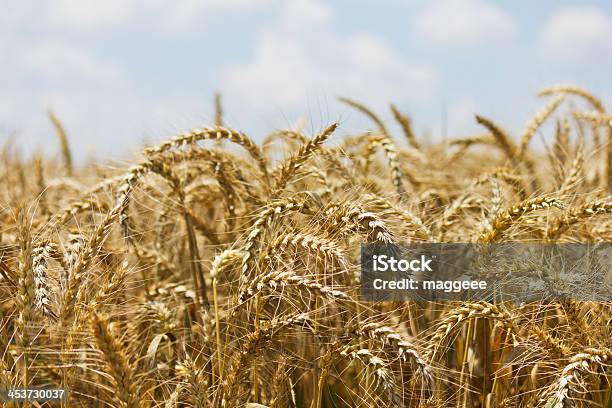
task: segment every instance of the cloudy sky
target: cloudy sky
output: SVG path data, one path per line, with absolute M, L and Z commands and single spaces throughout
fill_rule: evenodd
M 477 130 L 472 114 L 481 113 L 517 131 L 542 102 L 534 95 L 538 89 L 553 84 L 574 83 L 592 90 L 606 101 L 612 100 L 612 3 L 604 1 L 581 1 L 397 0 L 103 0 L 0 0 L 0 143 L 13 139 L 26 148 L 57 152 L 57 142 L 45 113 L 50 106 L 65 124 L 79 161 L 91 156 L 116 158 L 145 141 L 161 140 L 183 130 L 208 125 L 212 120 L 212 96 L 215 89 L 222 93 L 228 124 L 258 138 L 270 129 L 288 127 L 305 117 L 309 131 L 317 131 L 333 120 L 340 120 L 347 131 L 364 129 L 369 125 L 357 114 L 335 101 L 338 95 L 356 98 L 386 116 L 390 100 L 412 116 L 418 131 L 438 136 L 446 129 L 449 135 L 465 135 Z

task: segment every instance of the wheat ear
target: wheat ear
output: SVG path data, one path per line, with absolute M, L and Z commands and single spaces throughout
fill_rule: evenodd
M 579 87 L 570 85 L 559 85 L 547 88 L 546 88 L 538 92 L 538 96 L 548 96 L 556 94 L 570 94 L 579 96 L 583 98 L 591 104 L 599 113 L 605 113 L 605 108 L 601 100 L 589 92 Z
M 99 250 L 109 235 L 111 231 L 112 224 L 119 219 L 127 203 L 131 192 L 132 185 L 128 182 L 119 190 L 114 207 L 110 210 L 98 226 L 80 253 L 73 267 L 70 271 L 68 285 L 64 293 L 60 314 L 60 321 L 65 324 L 74 311 L 74 306 L 80 293 L 81 285 L 85 274 Z
M 377 242 L 390 243 L 394 241 L 394 237 L 392 232 L 383 220 L 376 213 L 366 210 L 357 204 L 348 202 L 338 205 L 332 205 L 325 211 L 331 217 L 331 229 L 338 229 L 341 231 L 354 231 L 365 234 L 370 242 Z
M 494 320 L 499 322 L 514 335 L 518 334 L 518 328 L 515 323 L 514 318 L 508 311 L 502 309 L 496 305 L 486 302 L 481 302 L 477 303 L 466 303 L 456 308 L 452 309 L 443 316 L 437 324 L 433 334 L 428 341 L 425 354 L 430 361 L 434 361 L 438 354 L 438 350 L 445 348 L 445 345 L 452 333 L 458 329 L 460 324 L 464 323 L 471 319 L 482 318 Z
M 389 134 L 382 120 L 371 110 L 364 105 L 351 99 L 343 97 L 338 98 L 339 101 L 348 105 L 354 108 L 370 118 L 377 126 L 379 132 L 385 135 L 389 135 Z
M 521 142 L 518 151 L 518 156 L 522 158 L 525 154 L 529 143 L 537 131 L 542 125 L 554 112 L 564 100 L 564 96 L 562 95 L 557 97 L 539 110 L 536 113 L 528 122 L 521 136 Z
M 246 289 L 239 294 L 239 299 L 240 305 L 252 297 L 266 288 L 277 291 L 282 292 L 284 288 L 290 286 L 300 288 L 316 294 L 321 297 L 333 300 L 340 300 L 349 301 L 353 300 L 350 296 L 343 292 L 321 284 L 308 278 L 296 275 L 292 272 L 288 271 L 273 271 L 260 276 L 252 281 Z
M 477 122 L 487 128 L 491 133 L 495 139 L 499 147 L 506 153 L 507 157 L 511 160 L 513 164 L 518 165 L 518 149 L 511 139 L 507 132 L 490 120 L 479 115 L 475 116 Z
M 549 156 L 551 166 L 555 171 L 555 176 L 557 180 L 561 179 L 562 170 L 565 168 L 569 157 L 570 149 L 570 125 L 568 120 L 564 119 L 563 121 L 557 121 L 556 125 L 555 138 L 554 143 Z
M 366 205 L 369 207 L 377 207 L 393 213 L 399 216 L 404 221 L 408 223 L 416 229 L 418 236 L 427 241 L 433 241 L 433 234 L 430 228 L 426 225 L 420 217 L 410 211 L 393 204 L 388 200 L 382 197 L 371 194 L 366 196 L 367 198 Z
M 45 243 L 32 250 L 32 265 L 34 276 L 34 280 L 36 296 L 36 308 L 42 311 L 45 316 L 52 318 L 56 318 L 55 314 L 50 307 L 48 276 L 47 275 L 47 263 L 52 251 L 52 247 L 47 243 Z
M 72 177 L 73 171 L 72 157 L 68 139 L 64 128 L 60 121 L 57 117 L 52 110 L 49 109 L 47 113 L 49 118 L 53 125 L 60 142 L 61 151 L 65 169 L 67 177 Z
M 383 135 L 372 136 L 370 144 L 372 150 L 378 143 L 382 147 L 388 162 L 391 174 L 392 181 L 401 199 L 401 197 L 407 192 L 403 184 L 403 173 L 398 158 L 397 149 L 389 136 L 383 134 Z M 419 185 L 418 181 L 408 173 L 410 181 L 412 185 Z
M 383 326 L 378 323 L 368 323 L 354 329 L 350 334 L 356 335 L 360 337 L 367 338 L 378 341 L 384 347 L 389 347 L 394 350 L 398 358 L 404 362 L 409 360 L 415 363 L 417 370 L 418 379 L 422 382 L 423 391 L 428 392 L 433 389 L 434 379 L 434 370 L 414 344 L 407 339 L 394 329 L 387 326 Z
M 611 358 L 612 354 L 610 350 L 589 348 L 573 356 L 567 365 L 562 370 L 560 375 L 557 379 L 545 392 L 539 403 L 540 407 L 563 408 L 574 405 L 572 400 L 576 399 L 587 390 L 588 385 L 584 383 L 583 375 L 596 372 L 597 368 L 607 364 Z
M 337 129 L 338 123 L 334 123 L 325 129 L 325 130 L 303 144 L 298 151 L 294 154 L 283 164 L 278 173 L 274 187 L 274 191 L 277 192 L 282 191 L 291 180 L 298 169 L 313 155 L 332 134 Z
M 114 391 L 117 398 L 127 408 L 140 408 L 140 406 L 137 383 L 134 377 L 134 371 L 125 353 L 123 344 L 113 336 L 110 329 L 108 320 L 99 316 L 94 311 L 91 321 L 91 329 L 97 348 L 101 351 L 108 370 L 114 382 L 115 387 Z
M 212 128 L 194 129 L 188 132 L 179 135 L 175 138 L 162 143 L 156 147 L 146 149 L 145 153 L 150 156 L 165 152 L 177 147 L 188 145 L 192 145 L 201 140 L 222 140 L 227 139 L 245 148 L 248 152 L 258 164 L 261 172 L 267 179 L 268 172 L 267 161 L 261 149 L 244 133 L 231 129 L 220 127 Z
M 420 145 L 416 139 L 416 137 L 413 131 L 412 124 L 410 117 L 401 113 L 397 107 L 393 104 L 391 104 L 390 107 L 393 114 L 396 120 L 400 125 L 409 144 L 416 149 L 420 149 Z
M 493 242 L 497 241 L 502 237 L 504 232 L 517 222 L 523 217 L 537 210 L 555 207 L 563 209 L 564 207 L 563 203 L 559 200 L 555 198 L 545 197 L 539 197 L 541 198 L 536 198 L 525 200 L 518 204 L 509 208 L 497 216 L 492 222 L 490 228 L 479 237 L 479 242 Z
M 32 241 L 25 208 L 19 207 L 17 217 L 17 235 L 19 248 L 18 265 L 18 293 L 17 297 L 18 315 L 16 322 L 16 338 L 21 354 L 19 357 L 20 367 L 23 376 L 21 380 L 21 386 L 26 387 L 30 384 L 28 356 L 31 339 L 30 336 L 30 326 L 32 323 L 34 315 L 32 305 L 35 304 L 36 297 L 32 264 Z
M 323 407 L 323 400 L 324 388 L 327 383 L 331 368 L 335 361 L 341 358 L 351 361 L 360 361 L 373 375 L 376 381 L 375 386 L 383 392 L 387 393 L 389 401 L 393 406 L 401 407 L 401 397 L 395 393 L 396 380 L 389 368 L 390 362 L 386 361 L 367 348 L 363 348 L 359 345 L 351 344 L 346 345 L 344 341 L 340 341 L 338 345 L 335 344 L 329 347 L 328 352 L 319 359 L 319 366 L 321 370 L 318 383 L 318 387 L 317 408 Z
M 244 374 L 246 370 L 243 370 L 257 355 L 259 348 L 267 342 L 271 341 L 276 334 L 283 329 L 289 326 L 295 326 L 300 327 L 308 324 L 310 320 L 307 314 L 301 314 L 288 317 L 277 318 L 267 324 L 263 324 L 254 332 L 247 335 L 239 351 L 235 354 L 226 377 L 220 390 L 219 406 L 223 408 L 239 406 L 241 398 L 238 388 L 240 384 L 239 377 Z
M 279 200 L 275 200 L 268 204 L 261 212 L 247 232 L 246 239 L 243 247 L 244 255 L 242 260 L 241 273 L 242 282 L 248 281 L 250 277 L 254 275 L 255 248 L 259 238 L 263 233 L 265 226 L 271 224 L 273 220 L 281 215 L 290 211 L 298 211 L 305 206 L 304 200 L 297 198 L 287 198 Z
M 219 92 L 215 92 L 214 97 L 214 121 L 215 127 L 222 127 L 223 125 L 223 111 L 222 106 L 221 95 Z
M 600 200 L 586 203 L 576 208 L 570 210 L 568 214 L 557 218 L 553 221 L 547 231 L 547 237 L 552 240 L 556 240 L 563 234 L 569 230 L 572 226 L 584 220 L 603 215 L 612 215 L 612 197 Z
M 307 250 L 309 255 L 313 253 L 322 257 L 326 260 L 334 261 L 345 271 L 348 267 L 348 261 L 340 246 L 336 241 L 317 235 L 309 233 L 287 233 L 279 235 L 272 243 L 270 243 L 260 257 L 267 265 L 274 255 L 284 253 L 288 247 L 301 250 L 303 249 Z

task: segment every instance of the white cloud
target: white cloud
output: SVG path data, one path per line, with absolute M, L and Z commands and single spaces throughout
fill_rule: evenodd
M 293 0 L 287 2 L 280 19 L 294 24 L 300 21 L 311 21 L 322 22 L 330 19 L 332 15 L 332 11 L 330 5 L 321 0 Z
M 44 2 L 37 0 L 20 0 L 13 3 L 9 9 L 0 14 L 0 29 L 7 25 L 20 29 L 52 28 L 67 31 L 82 31 L 137 24 L 140 20 L 145 21 L 151 17 L 156 24 L 150 24 L 150 29 L 168 32 L 187 32 L 223 12 L 243 13 L 278 4 L 280 0 L 100 0 L 56 0 Z M 312 12 L 312 5 L 302 9 Z
M 14 44 L 16 49 L 10 50 L 11 66 L 4 68 L 3 76 L 11 81 L 0 83 L 0 92 L 10 104 L 6 105 L 4 100 L 0 102 L 5 108 L 0 110 L 0 128 L 7 131 L 0 134 L 0 139 L 7 136 L 14 129 L 18 137 L 27 141 L 24 145 L 31 149 L 44 146 L 45 152 L 53 151 L 56 144 L 55 136 L 45 113 L 46 109 L 51 108 L 56 112 L 68 130 L 72 145 L 81 160 L 86 154 L 99 149 L 100 156 L 118 152 L 120 143 L 142 129 L 140 121 L 149 102 L 137 96 L 120 64 L 101 59 L 84 50 L 56 40 L 48 40 L 40 42 Z
M 417 13 L 413 21 L 416 33 L 423 40 L 431 43 L 443 45 L 474 45 L 486 42 L 496 38 L 511 36 L 517 32 L 517 26 L 512 17 L 498 7 L 486 0 L 437 0 L 427 2 L 423 8 Z
M 123 71 L 117 63 L 101 60 L 94 55 L 84 50 L 71 46 L 67 43 L 57 40 L 45 40 L 40 42 L 30 43 L 22 43 L 18 49 L 14 49 L 14 57 L 13 62 L 19 70 L 23 70 L 35 78 L 53 81 L 65 79 L 73 80 L 80 79 L 91 81 L 118 81 L 123 79 Z
M 277 22 L 258 33 L 252 57 L 246 61 L 226 67 L 220 79 L 221 89 L 229 101 L 235 101 L 243 105 L 239 109 L 257 112 L 289 112 L 297 110 L 303 111 L 306 102 L 314 98 L 333 98 L 340 95 L 362 99 L 371 106 L 387 108 L 386 103 L 391 99 L 418 101 L 427 100 L 433 92 L 437 83 L 436 73 L 431 67 L 408 60 L 379 37 L 369 34 L 340 35 L 333 31 L 329 23 L 331 11 L 321 4 L 309 12 L 295 13 L 296 8 L 311 7 L 314 2 L 296 1 L 287 3 Z
M 75 0 L 60 0 L 49 2 L 34 0 L 20 0 L 0 14 L 0 52 L 5 62 L 0 68 L 0 145 L 15 131 L 19 138 L 28 142 L 23 144 L 31 148 L 49 144 L 44 150 L 53 150 L 56 141 L 45 113 L 46 108 L 53 108 L 68 130 L 73 147 L 82 160 L 88 152 L 97 152 L 98 157 L 106 157 L 110 154 L 122 155 L 147 132 L 154 138 L 164 137 L 199 123 L 207 123 L 211 121 L 202 114 L 209 111 L 207 101 L 196 91 L 175 96 L 164 95 L 144 96 L 138 92 L 136 78 L 130 77 L 126 66 L 119 60 L 110 59 L 97 53 L 97 48 L 84 46 L 71 38 L 82 34 L 86 45 L 90 30 L 118 31 L 149 24 L 149 19 L 158 22 L 150 29 L 187 31 L 226 12 L 252 11 L 279 0 L 107 0 L 103 1 Z M 312 16 L 321 16 L 326 10 L 305 5 L 295 11 Z
M 58 25 L 68 25 L 74 28 L 90 28 L 119 22 L 124 20 L 131 15 L 136 12 L 135 7 L 139 1 L 129 0 L 105 0 L 101 1 L 67 0 L 56 0 L 49 3 L 50 10 L 48 16 L 49 21 Z
M 299 45 L 278 37 L 273 33 L 263 33 L 257 41 L 254 58 L 246 63 L 230 66 L 222 73 L 221 84 L 221 89 L 230 98 L 238 100 L 256 109 L 265 109 L 270 108 L 270 104 L 285 104 L 294 105 L 303 100 L 307 88 L 315 85 L 317 78 L 321 78 L 325 75 L 316 64 L 312 63 Z
M 153 8 L 156 16 L 161 16 L 160 23 L 160 28 L 169 33 L 182 33 L 187 32 L 195 27 L 200 26 L 210 18 L 212 13 L 217 13 L 226 11 L 243 13 L 274 4 L 277 0 L 152 0 L 148 2 L 145 1 L 143 6 L 145 10 Z
M 0 103 L 3 107 L 0 111 L 0 143 L 14 131 L 27 149 L 33 149 L 46 145 L 44 149 L 52 151 L 57 142 L 45 113 L 46 108 L 54 109 L 70 132 L 72 145 L 80 157 L 96 148 L 100 148 L 103 155 L 119 145 L 112 143 L 120 141 L 128 135 L 117 130 L 121 127 L 134 131 L 133 125 L 142 114 L 142 108 L 147 103 L 135 94 L 123 66 L 119 62 L 102 58 L 90 49 L 79 46 L 50 31 L 45 27 L 31 23 L 21 9 L 8 18 L 10 25 L 4 26 L 7 36 L 0 36 L 0 50 L 6 62 L 0 69 L 0 93 L 3 97 Z M 29 31 L 33 26 L 40 30 L 38 36 Z
M 379 38 L 370 34 L 354 34 L 347 41 L 348 56 L 353 68 L 347 73 L 338 72 L 339 80 L 345 77 L 345 93 L 350 92 L 369 99 L 379 99 L 379 103 L 387 103 L 390 99 L 405 98 L 408 93 L 409 99 L 422 101 L 428 99 L 435 87 L 437 78 L 433 68 L 420 63 L 409 61 Z
M 18 0 L 0 14 L 0 29 L 23 33 L 40 31 L 52 28 L 60 29 L 65 31 L 93 29 L 102 27 L 106 28 L 117 23 L 124 22 L 130 17 L 142 12 L 147 4 L 142 0 L 106 0 L 102 1 L 84 0 L 55 0 L 51 1 L 27 0 Z
M 609 15 L 602 9 L 592 6 L 567 6 L 559 9 L 552 15 L 543 28 L 541 35 L 541 45 L 544 55 L 554 58 L 569 60 L 589 55 L 596 52 L 607 51 L 612 51 L 612 21 Z

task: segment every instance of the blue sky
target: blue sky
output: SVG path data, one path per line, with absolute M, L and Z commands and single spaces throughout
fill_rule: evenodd
M 388 102 L 392 101 L 413 117 L 417 131 L 439 138 L 444 115 L 448 135 L 468 135 L 479 130 L 473 119 L 474 112 L 488 116 L 516 132 L 543 102 L 534 95 L 540 88 L 554 84 L 573 83 L 590 89 L 606 101 L 612 99 L 612 7 L 609 1 L 583 1 L 393 0 L 366 1 L 284 0 L 53 0 L 0 0 L 3 11 L 0 21 L 0 142 L 14 139 L 29 150 L 40 148 L 55 154 L 59 148 L 44 111 L 51 106 L 66 126 L 78 161 L 94 155 L 100 158 L 121 158 L 145 141 L 162 140 L 189 128 L 209 125 L 212 121 L 212 95 L 215 90 L 222 92 L 227 124 L 259 138 L 269 130 L 291 126 L 303 119 L 307 130 L 315 132 L 334 120 L 340 120 L 346 133 L 368 128 L 367 121 L 335 100 L 338 95 L 356 98 L 388 118 Z

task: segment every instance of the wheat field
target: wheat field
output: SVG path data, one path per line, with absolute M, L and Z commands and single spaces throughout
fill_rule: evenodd
M 371 118 L 372 131 L 347 135 L 336 122 L 312 136 L 298 128 L 273 131 L 259 143 L 225 123 L 219 98 L 212 127 L 191 130 L 144 150 L 131 167 L 118 168 L 99 163 L 73 168 L 67 133 L 54 113 L 48 113 L 60 141 L 61 154 L 57 159 L 40 154 L 25 158 L 9 145 L 2 151 L 2 216 L 0 272 L 0 388 L 61 388 L 67 391 L 63 407 L 577 407 L 612 407 L 612 303 L 572 300 L 517 304 L 477 302 L 366 302 L 360 298 L 359 246 L 370 242 L 611 242 L 612 236 L 612 119 L 599 98 L 575 86 L 556 86 L 540 91 L 542 106 L 516 136 L 492 119 L 476 115 L 483 133 L 434 142 L 414 132 L 410 118 L 391 104 L 396 131 L 360 102 L 339 99 Z M 6 406 L 60 406 L 54 402 L 6 403 Z M 543 133 L 546 147 L 536 149 L 532 140 Z

